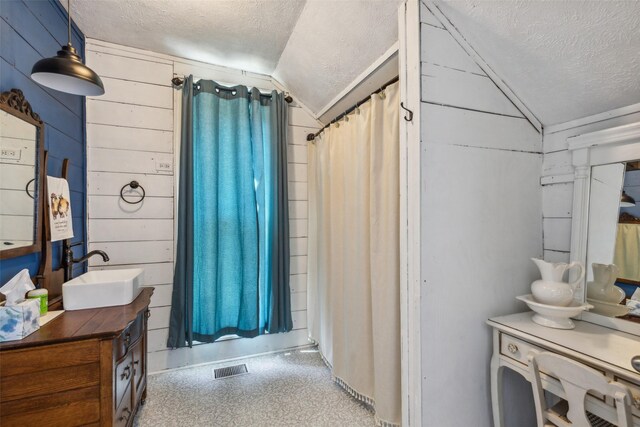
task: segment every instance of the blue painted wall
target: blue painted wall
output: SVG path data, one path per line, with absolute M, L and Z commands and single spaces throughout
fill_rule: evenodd
M 67 44 L 67 13 L 57 0 L 0 0 L 0 91 L 7 91 L 13 88 L 21 89 L 35 112 L 39 114 L 45 124 L 45 148 L 49 153 L 47 174 L 60 177 L 64 157 L 70 159 L 69 178 L 74 228 L 74 241 L 85 241 L 86 226 L 85 219 L 86 158 L 85 151 L 85 101 L 84 97 L 61 93 L 41 86 L 30 79 L 30 72 L 34 63 L 43 58 L 54 56 L 61 46 Z M 28 268 L 32 276 L 36 274 L 40 260 L 40 254 L 32 254 L 26 256 L 0 261 L 0 284 L 3 284 L 21 269 Z M 72 35 L 72 43 L 84 59 L 84 36 L 74 24 Z M 53 263 L 55 269 L 59 265 L 61 257 L 61 242 L 55 242 L 53 246 Z M 84 253 L 85 247 L 75 247 L 75 255 L 79 256 Z M 78 266 L 76 274 L 83 270 L 85 266 Z

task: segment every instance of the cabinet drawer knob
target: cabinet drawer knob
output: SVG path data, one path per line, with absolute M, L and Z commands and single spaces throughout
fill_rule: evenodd
M 640 397 L 634 397 L 632 403 L 635 408 L 639 410 L 640 410 Z
M 631 360 L 632 367 L 637 371 L 640 372 L 640 355 L 636 355 L 638 356 L 634 356 Z
M 517 353 L 518 352 L 518 348 L 516 344 L 510 343 L 509 343 L 507 347 L 508 351 L 513 354 Z
M 131 341 L 131 336 L 130 332 L 127 332 L 125 335 L 125 340 L 124 338 L 125 344 L 125 346 L 128 347 Z

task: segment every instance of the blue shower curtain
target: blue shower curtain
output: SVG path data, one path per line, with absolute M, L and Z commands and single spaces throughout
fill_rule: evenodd
M 191 77 L 186 79 L 183 92 L 182 137 L 178 208 L 178 237 L 168 347 L 191 346 L 193 341 L 212 342 L 225 335 L 234 334 L 244 337 L 254 337 L 265 332 L 284 332 L 292 329 L 289 295 L 289 253 L 286 178 L 286 104 L 275 90 L 269 98 L 255 89 L 250 93 L 245 86 L 226 88 L 212 81 L 201 80 L 194 85 Z

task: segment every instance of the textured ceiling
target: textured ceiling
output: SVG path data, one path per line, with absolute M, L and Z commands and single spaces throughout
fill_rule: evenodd
M 75 0 L 71 2 L 72 17 L 87 37 L 219 65 L 260 73 L 271 74 L 275 68 L 292 31 L 305 4 L 304 0 L 86 0 Z
M 500 1 L 478 0 L 436 1 L 438 6 L 482 57 L 505 81 L 545 126 L 560 123 L 640 102 L 640 1 L 533 1 L 518 0 Z
M 338 94 L 397 41 L 397 9 L 402 0 L 138 0 L 73 0 L 71 4 L 73 18 L 87 37 L 205 62 L 274 76 L 282 83 L 303 103 L 316 113 Z
M 395 0 L 355 0 L 331 1 L 309 0 L 294 29 L 273 76 L 282 82 L 315 113 L 320 111 L 358 76 L 389 49 L 398 40 L 398 7 L 401 1 Z

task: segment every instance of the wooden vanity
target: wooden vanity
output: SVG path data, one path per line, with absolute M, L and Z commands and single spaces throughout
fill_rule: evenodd
M 147 321 L 153 288 L 146 287 L 132 303 L 124 306 L 90 309 L 65 312 L 23 340 L 0 343 L 0 423 L 3 427 L 32 425 L 61 426 L 89 425 L 96 426 L 131 426 L 137 409 L 145 402 L 147 379 Z

